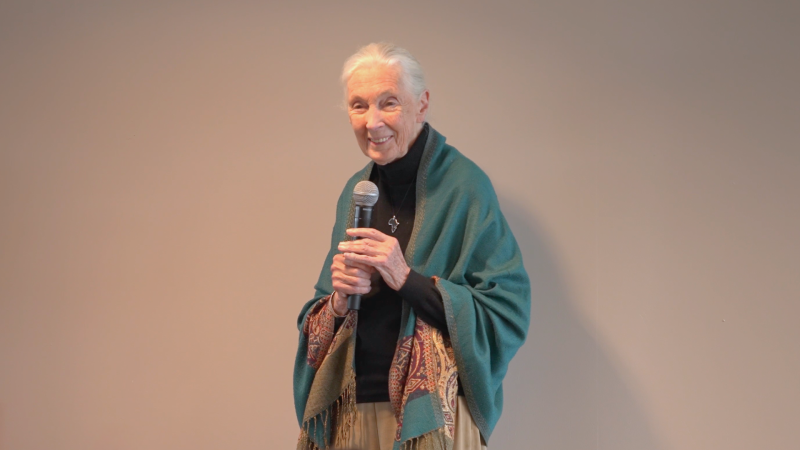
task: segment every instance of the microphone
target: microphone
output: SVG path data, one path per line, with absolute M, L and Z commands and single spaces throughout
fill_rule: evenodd
M 354 217 L 354 228 L 366 228 L 370 227 L 373 207 L 378 201 L 379 194 L 377 186 L 373 183 L 369 181 L 360 181 L 355 187 L 353 193 L 353 199 L 355 204 Z M 360 310 L 361 294 L 354 294 L 349 296 L 347 304 L 348 310 Z

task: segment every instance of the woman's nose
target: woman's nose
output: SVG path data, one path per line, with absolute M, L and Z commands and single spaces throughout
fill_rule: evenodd
M 384 125 L 381 111 L 377 108 L 370 108 L 367 112 L 367 129 L 375 129 L 379 128 Z

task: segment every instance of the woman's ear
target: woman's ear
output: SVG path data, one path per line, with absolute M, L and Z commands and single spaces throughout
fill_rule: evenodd
M 429 91 L 426 89 L 420 96 L 418 103 L 419 108 L 416 115 L 416 123 L 423 123 L 426 121 L 426 117 L 429 105 Z

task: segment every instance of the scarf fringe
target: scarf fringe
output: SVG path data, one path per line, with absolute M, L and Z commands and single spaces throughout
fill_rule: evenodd
M 353 379 L 347 386 L 339 397 L 331 406 L 320 413 L 304 422 L 297 444 L 297 450 L 325 450 L 331 448 L 344 447 L 348 442 L 355 424 L 357 413 L 355 398 L 355 380 Z M 316 436 L 319 431 L 317 427 L 322 426 L 323 436 L 328 429 L 330 420 L 330 427 L 332 446 L 330 442 L 323 442 L 320 446 L 312 440 L 311 436 Z
M 452 450 L 453 442 L 448 440 L 443 429 L 440 428 L 420 436 L 408 440 L 401 445 L 402 450 Z

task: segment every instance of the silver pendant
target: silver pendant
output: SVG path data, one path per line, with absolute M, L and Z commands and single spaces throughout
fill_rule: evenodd
M 396 230 L 399 223 L 394 215 L 393 216 L 389 221 L 388 223 L 391 227 L 391 231 L 393 234 Z

